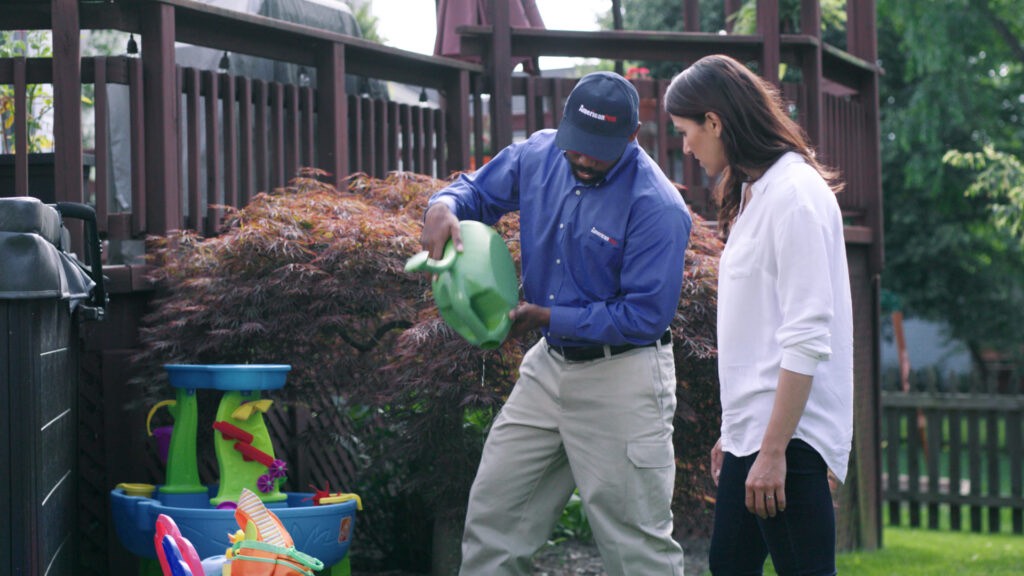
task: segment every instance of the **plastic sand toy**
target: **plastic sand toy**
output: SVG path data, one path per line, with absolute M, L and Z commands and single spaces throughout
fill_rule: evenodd
M 149 419 L 158 408 L 166 407 L 175 420 L 167 447 L 166 482 L 162 485 L 123 483 L 111 490 L 111 503 L 116 531 L 124 547 L 143 559 L 141 573 L 147 575 L 164 573 L 199 574 L 183 546 L 200 558 L 209 560 L 222 555 L 234 544 L 229 536 L 239 529 L 237 517 L 244 496 L 252 509 L 253 499 L 272 511 L 275 519 L 294 542 L 294 548 L 324 564 L 321 573 L 336 576 L 349 575 L 347 554 L 353 533 L 356 511 L 362 507 L 357 494 L 284 492 L 279 488 L 287 475 L 287 463 L 276 457 L 263 414 L 272 408 L 274 401 L 261 397 L 261 392 L 283 388 L 290 365 L 179 365 L 165 365 L 176 399 L 161 401 L 150 410 Z M 212 427 L 220 479 L 216 485 L 203 485 L 199 478 L 197 456 L 198 409 L 196 391 L 202 389 L 223 391 Z M 184 566 L 166 560 L 168 556 L 185 560 Z M 173 522 L 173 530 L 167 521 L 157 521 L 162 516 Z

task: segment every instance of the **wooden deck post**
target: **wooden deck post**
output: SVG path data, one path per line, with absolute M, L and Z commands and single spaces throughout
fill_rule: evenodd
M 822 82 L 823 75 L 822 64 L 821 29 L 821 13 L 819 0 L 801 0 L 800 34 L 816 37 L 819 41 L 810 52 L 805 52 L 801 62 L 803 83 L 805 92 L 805 108 L 802 112 L 805 130 L 811 141 L 812 146 L 819 148 L 824 144 L 822 129 L 822 111 L 823 105 Z
M 683 0 L 683 5 L 682 9 L 683 13 L 684 30 L 687 32 L 700 32 L 700 11 L 699 0 Z
M 27 111 L 27 97 L 26 93 L 27 75 L 27 59 L 23 56 L 14 60 L 13 68 L 14 84 L 14 116 L 15 150 L 20 153 L 15 155 L 15 185 L 14 196 L 29 196 L 28 180 L 29 174 L 28 154 L 24 152 L 28 150 Z
M 871 429 L 873 439 L 881 440 L 880 424 L 882 416 L 880 385 L 881 381 L 881 330 L 878 322 L 881 297 L 880 277 L 884 263 L 883 240 L 883 207 L 880 147 L 879 77 L 876 72 L 860 87 L 865 114 L 865 142 L 871 143 L 871 149 L 863 151 L 863 170 L 865 186 L 874 200 L 866 206 L 866 224 L 872 231 L 872 244 L 869 259 L 869 271 L 873 279 L 873 296 L 876 303 L 872 337 L 873 375 L 875 383 L 873 409 L 854 425 Z M 847 38 L 848 52 L 872 64 L 877 62 L 876 0 L 861 0 L 847 3 Z M 861 546 L 867 550 L 882 547 L 882 519 L 880 513 L 882 502 L 881 464 L 874 470 L 873 478 L 864 478 L 866 484 L 863 489 L 870 491 L 870 501 L 865 493 L 862 516 Z M 876 441 L 862 456 L 876 463 L 881 463 L 880 441 Z M 867 515 L 867 511 L 874 512 L 874 517 Z
M 490 18 L 492 26 L 491 44 L 489 52 L 490 60 L 484 63 L 491 77 L 491 87 L 490 112 L 492 137 L 490 155 L 494 155 L 512 142 L 512 124 L 511 105 L 512 99 L 511 74 L 514 66 L 511 53 L 511 33 L 509 0 L 490 0 Z
M 878 74 L 873 74 L 867 85 L 861 87 L 868 122 L 865 141 L 875 143 L 874 150 L 865 153 L 864 168 L 867 183 L 878 201 L 869 205 L 867 211 L 867 224 L 875 234 L 874 242 L 875 246 L 872 255 L 872 271 L 880 274 L 884 264 L 884 259 L 882 235 L 883 227 L 880 145 L 880 118 L 878 96 Z M 847 3 L 847 34 L 848 52 L 872 64 L 877 62 L 876 19 L 875 0 L 864 0 Z
M 55 158 L 55 201 L 83 202 L 83 184 L 81 128 L 81 73 L 79 15 L 77 0 L 51 0 L 53 51 L 54 126 Z
M 318 100 L 317 104 L 319 131 L 319 152 L 318 167 L 331 174 L 330 184 L 340 187 L 342 180 L 349 174 L 349 146 L 346 128 L 348 121 L 348 102 L 345 87 L 345 47 L 341 44 L 332 43 L 319 54 L 317 66 Z
M 144 80 L 145 120 L 147 144 L 145 153 L 146 175 L 146 233 L 163 234 L 170 230 L 180 229 L 182 225 L 181 191 L 179 183 L 178 112 L 179 95 L 175 62 L 175 8 L 161 3 L 147 3 L 140 8 L 140 18 Z
M 84 187 L 81 128 L 81 76 L 79 10 L 77 0 L 51 0 L 52 52 L 52 71 L 54 99 L 54 202 L 84 202 Z M 86 254 L 83 223 L 71 220 L 65 223 L 69 233 L 71 250 L 79 254 Z M 28 152 L 27 147 L 17 152 Z
M 757 30 L 762 38 L 762 53 L 760 63 L 760 75 L 771 83 L 778 85 L 780 81 L 778 72 L 781 59 L 781 46 L 779 30 L 779 0 L 757 0 Z
M 444 166 L 439 166 L 438 178 L 446 178 L 452 171 L 468 169 L 469 165 L 469 152 L 467 135 L 471 133 L 469 113 L 469 85 L 470 81 L 468 71 L 463 70 L 452 78 L 445 89 L 445 105 L 447 109 L 446 119 L 447 145 L 447 158 Z

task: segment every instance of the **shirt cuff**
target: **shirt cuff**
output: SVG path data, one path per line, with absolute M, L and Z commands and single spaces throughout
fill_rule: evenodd
M 450 196 L 441 195 L 429 201 L 427 207 L 424 211 L 424 219 L 427 211 L 434 205 L 438 203 L 445 204 L 449 208 L 450 212 L 458 217 L 457 207 L 455 199 Z
M 575 338 L 577 322 L 580 311 L 574 308 L 561 306 L 553 306 L 551 310 L 548 333 L 553 337 L 562 340 Z
M 781 361 L 781 368 L 800 374 L 813 376 L 820 361 L 829 359 L 827 355 L 822 355 L 825 357 L 809 356 L 790 350 L 784 350 Z

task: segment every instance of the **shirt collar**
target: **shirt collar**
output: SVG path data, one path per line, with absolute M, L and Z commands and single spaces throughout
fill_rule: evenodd
M 805 162 L 804 157 L 797 153 L 791 151 L 785 153 L 777 159 L 771 167 L 756 181 L 751 186 L 753 195 L 763 192 L 769 185 L 783 174 L 785 167 L 797 163 L 801 163 Z

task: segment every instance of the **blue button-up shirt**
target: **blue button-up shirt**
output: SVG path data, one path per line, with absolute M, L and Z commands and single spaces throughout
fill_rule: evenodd
M 443 201 L 459 219 L 477 220 L 493 226 L 505 213 L 519 210 L 522 278 L 525 301 L 551 309 L 550 326 L 543 332 L 552 345 L 571 346 L 602 344 L 647 344 L 659 339 L 671 322 L 677 310 L 683 279 L 684 256 L 692 223 L 689 212 L 677 189 L 636 142 L 631 142 L 620 159 L 601 182 L 587 186 L 576 179 L 562 151 L 555 145 L 555 130 L 541 130 L 523 142 L 508 146 L 475 173 L 462 175 L 430 199 L 430 204 Z

